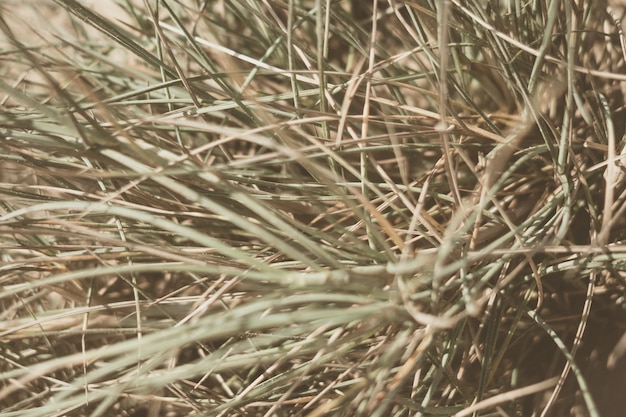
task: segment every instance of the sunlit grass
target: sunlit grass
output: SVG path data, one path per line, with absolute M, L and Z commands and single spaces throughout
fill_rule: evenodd
M 625 188 L 621 157 L 624 132 L 624 41 L 614 15 L 593 5 L 556 2 L 501 2 L 220 1 L 94 2 L 59 0 L 37 7 L 17 0 L 1 3 L 0 86 L 0 253 L 0 343 L 0 402 L 4 416 L 477 416 L 620 415 L 619 394 L 608 395 L 607 383 L 621 370 L 626 247 L 623 242 Z

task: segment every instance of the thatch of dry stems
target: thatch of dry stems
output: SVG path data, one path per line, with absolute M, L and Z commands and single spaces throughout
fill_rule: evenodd
M 625 405 L 617 381 L 623 380 L 625 263 L 623 142 L 624 130 L 624 41 L 619 8 L 595 2 L 385 1 L 169 1 L 87 2 L 61 0 L 36 3 L 6 1 L 0 4 L 0 232 L 0 402 L 3 416 L 534 416 L 619 416 Z

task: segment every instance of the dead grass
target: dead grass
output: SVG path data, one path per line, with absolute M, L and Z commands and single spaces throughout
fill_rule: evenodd
M 0 4 L 2 38 L 0 46 L 0 306 L 0 402 L 3 416 L 550 416 L 619 416 L 623 408 L 620 382 L 624 373 L 624 199 L 624 43 L 617 5 L 550 2 L 334 2 L 308 1 L 120 2 L 114 12 L 107 2 L 60 0 L 35 7 L 26 1 Z

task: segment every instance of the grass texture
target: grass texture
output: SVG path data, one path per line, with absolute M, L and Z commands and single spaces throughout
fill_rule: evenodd
M 626 406 L 620 389 L 625 373 L 626 196 L 624 141 L 625 46 L 619 6 L 589 1 L 378 0 L 50 1 L 4 0 L 0 5 L 0 400 L 2 417 L 103 416 L 352 416 L 393 417 L 619 416 Z

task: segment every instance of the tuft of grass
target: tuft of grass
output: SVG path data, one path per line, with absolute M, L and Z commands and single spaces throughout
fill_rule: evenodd
M 41 2 L 6 0 L 0 6 L 0 399 L 2 416 L 549 416 L 619 416 L 624 408 L 619 382 L 624 371 L 624 293 L 626 278 L 624 144 L 625 42 L 618 10 L 586 2 L 382 1 L 285 0 Z

